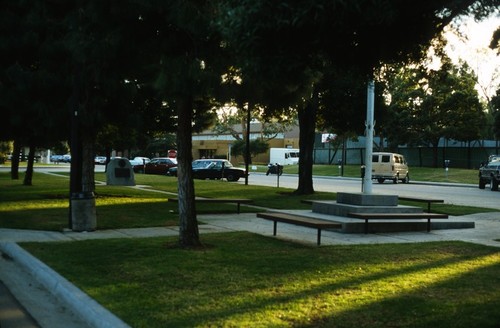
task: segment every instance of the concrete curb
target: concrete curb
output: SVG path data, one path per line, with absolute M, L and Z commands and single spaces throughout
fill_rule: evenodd
M 50 292 L 64 304 L 69 309 L 92 327 L 101 328 L 131 328 L 126 323 L 102 306 L 59 274 L 20 247 L 16 243 L 6 242 L 0 242 L 0 251 L 12 258 L 28 272 Z

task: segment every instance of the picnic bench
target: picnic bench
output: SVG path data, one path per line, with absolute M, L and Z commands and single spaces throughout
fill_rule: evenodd
M 365 234 L 368 233 L 368 220 L 406 220 L 427 219 L 427 231 L 430 232 L 431 228 L 431 219 L 448 219 L 448 214 L 432 213 L 425 212 L 417 213 L 362 213 L 356 213 L 354 212 L 347 215 L 352 218 L 361 219 L 365 220 Z
M 417 197 L 402 197 L 398 196 L 398 200 L 403 200 L 407 201 L 420 202 L 427 203 L 427 212 L 430 213 L 431 211 L 431 203 L 444 203 L 444 200 L 438 199 L 425 198 Z
M 317 245 L 319 246 L 321 242 L 321 230 L 331 228 L 338 229 L 342 228 L 342 223 L 308 217 L 289 214 L 285 213 L 271 212 L 266 212 L 264 213 L 257 213 L 257 217 L 264 219 L 273 221 L 273 236 L 276 236 L 277 230 L 277 222 L 292 224 L 300 226 L 308 227 L 317 229 Z
M 236 198 L 209 198 L 195 197 L 195 202 L 206 203 L 233 203 L 237 204 L 237 213 L 240 214 L 240 204 L 246 204 L 251 203 L 254 201 L 250 199 Z M 168 202 L 179 202 L 178 198 L 168 198 Z

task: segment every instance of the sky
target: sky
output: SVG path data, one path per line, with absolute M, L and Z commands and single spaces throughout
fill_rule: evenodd
M 473 18 L 466 18 L 457 25 L 459 33 L 450 29 L 445 33 L 449 43 L 447 47 L 448 54 L 453 61 L 457 63 L 459 58 L 465 60 L 478 76 L 479 85 L 475 88 L 479 91 L 480 96 L 484 97 L 486 95 L 490 97 L 494 95 L 500 83 L 500 54 L 495 50 L 490 49 L 489 47 L 493 33 L 500 25 L 500 14 L 497 13 L 480 22 L 475 22 Z

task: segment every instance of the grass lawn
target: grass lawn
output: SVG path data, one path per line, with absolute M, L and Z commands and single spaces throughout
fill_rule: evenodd
M 455 183 L 478 184 L 478 169 L 471 169 L 451 168 L 447 171 L 443 168 L 414 167 L 409 166 L 410 181 L 423 181 L 442 182 Z M 321 176 L 341 176 L 340 171 L 337 165 L 319 165 L 317 164 L 313 166 L 313 174 Z M 348 177 L 360 177 L 361 172 L 359 165 L 345 165 L 343 176 Z M 284 174 L 298 174 L 298 165 L 288 165 L 284 167 Z M 267 172 L 267 166 L 257 166 L 257 172 Z
M 226 233 L 201 236 L 206 248 L 195 250 L 183 250 L 173 247 L 175 238 L 123 239 L 49 243 L 23 243 L 23 247 L 60 273 L 133 327 L 455 327 L 498 327 L 500 317 L 500 250 L 496 248 L 458 242 L 313 247 L 247 233 Z
M 496 248 L 459 242 L 338 246 L 309 246 L 242 232 L 202 235 L 203 249 L 183 250 L 175 247 L 178 237 L 135 239 L 121 239 L 44 243 L 25 243 L 21 245 L 133 327 L 472 327 L 499 327 L 500 316 L 500 250 Z M 7 173 L 0 173 L 0 227 L 51 230 L 59 230 L 67 226 L 69 181 L 67 177 L 36 174 L 31 187 L 22 186 L 22 180 L 12 181 Z M 98 229 L 174 225 L 178 223 L 177 206 L 164 201 L 170 195 L 124 187 L 98 185 L 96 191 Z M 197 195 L 208 197 L 242 197 L 254 199 L 255 205 L 277 208 L 310 208 L 299 201 L 304 198 L 291 194 L 292 189 L 252 186 L 216 181 L 195 181 Z M 149 175 L 136 175 L 137 183 L 160 191 L 176 193 L 176 178 Z M 433 210 L 454 215 L 491 211 L 487 209 L 435 204 Z M 316 193 L 307 199 L 336 199 L 333 193 Z M 214 212 L 214 206 L 199 204 L 196 211 L 201 214 Z M 217 212 L 234 213 L 235 209 L 233 204 L 216 208 Z M 258 211 L 250 207 L 242 206 L 242 211 Z M 95 179 L 104 181 L 103 174 L 97 174 Z
M 149 192 L 128 187 L 96 185 L 97 229 L 135 228 L 178 225 L 178 204 L 165 201 L 177 191 L 177 179 L 173 177 L 137 174 L 136 183 L 151 189 L 163 191 L 167 193 Z M 22 186 L 23 172 L 19 180 L 11 180 L 9 173 L 0 173 L 0 227 L 9 228 L 60 231 L 68 226 L 69 210 L 69 180 L 67 176 L 57 176 L 38 173 L 34 175 L 33 186 Z M 247 185 L 217 181 L 208 181 L 195 180 L 196 196 L 227 198 L 251 198 L 254 205 L 277 209 L 307 209 L 311 206 L 300 202 L 304 199 L 322 200 L 336 200 L 336 193 L 319 192 L 306 196 L 294 195 L 292 189 Z M 435 204 L 432 211 L 454 215 L 462 215 L 497 210 L 444 204 Z M 196 207 L 199 214 L 222 213 L 235 213 L 235 204 L 200 204 Z M 257 212 L 262 210 L 242 205 L 241 212 Z M 96 181 L 106 181 L 104 173 L 96 173 Z M 401 204 L 425 207 L 425 204 L 401 201 Z

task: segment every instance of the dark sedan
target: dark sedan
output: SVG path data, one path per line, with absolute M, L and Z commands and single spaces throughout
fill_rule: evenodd
M 241 178 L 246 176 L 247 174 L 245 170 L 241 168 L 234 167 L 228 160 L 220 159 L 202 159 L 193 161 L 192 165 L 193 173 L 193 178 L 200 179 L 220 179 L 224 178 L 230 181 L 237 181 Z M 177 176 L 177 168 L 173 168 L 169 170 L 169 175 Z
M 169 169 L 177 166 L 177 160 L 174 158 L 161 157 L 163 158 L 154 158 L 149 162 L 145 164 L 135 165 L 133 167 L 134 172 L 138 173 L 155 174 L 159 174 L 164 175 L 168 174 Z

